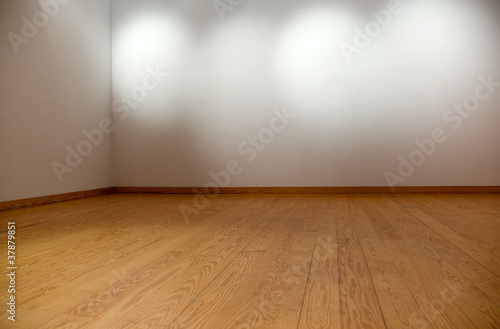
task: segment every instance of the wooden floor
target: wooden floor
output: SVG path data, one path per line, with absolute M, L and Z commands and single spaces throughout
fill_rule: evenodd
M 115 194 L 23 209 L 0 212 L 0 223 L 3 272 L 7 266 L 7 222 L 16 221 L 17 270 L 16 323 L 7 320 L 8 276 L 2 275 L 0 281 L 1 315 L 0 328 L 104 328 L 150 329 L 319 328 L 422 328 L 481 328 L 500 328 L 500 195 L 220 195 L 207 200 L 189 195 L 160 195 Z M 193 206 L 193 201 L 201 208 L 188 221 L 180 214 L 179 205 Z

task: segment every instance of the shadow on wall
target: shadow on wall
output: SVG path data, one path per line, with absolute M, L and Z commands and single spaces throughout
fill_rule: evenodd
M 134 120 L 133 113 L 130 121 L 119 122 L 113 138 L 120 140 L 120 144 L 125 146 L 114 147 L 113 151 L 114 155 L 115 166 L 120 168 L 115 177 L 119 186 L 165 186 L 164 181 L 168 180 L 174 186 L 198 186 L 193 184 L 207 179 L 207 164 L 204 160 L 202 147 L 203 143 L 195 122 L 189 114 L 189 108 L 180 108 L 176 116 L 169 119 L 168 123 L 162 122 L 157 123 L 141 120 Z M 126 177 L 128 184 L 120 184 Z M 138 107 L 137 111 L 142 110 Z

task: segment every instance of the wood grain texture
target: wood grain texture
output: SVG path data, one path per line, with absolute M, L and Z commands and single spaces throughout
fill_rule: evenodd
M 500 195 L 400 194 L 229 194 L 213 195 L 205 201 L 189 194 L 126 194 L 113 194 L 0 212 L 0 245 L 6 245 L 6 222 L 16 221 L 17 285 L 18 317 L 15 326 L 4 316 L 0 318 L 0 328 L 17 328 L 195 329 L 298 328 L 302 329 L 379 328 L 468 328 L 493 329 L 500 328 Z M 181 214 L 180 204 L 196 208 L 187 219 Z M 7 289 L 0 289 L 0 301 L 9 299 Z M 8 276 L 1 275 L 0 287 L 8 287 Z M 6 268 L 6 257 L 2 257 L 0 265 Z
M 353 216 L 358 219 L 354 223 L 357 235 L 361 242 L 361 244 L 368 266 L 370 269 L 370 273 L 387 327 L 392 328 L 414 328 L 415 324 L 411 322 L 412 312 L 419 307 L 418 303 L 412 295 L 394 263 L 390 253 L 384 245 L 384 241 L 402 240 L 397 233 L 376 209 L 372 207 L 358 198 L 351 198 L 349 204 L 350 211 Z M 431 322 L 427 328 L 437 328 Z
M 342 328 L 340 316 L 340 292 L 338 262 L 337 219 L 333 210 L 333 197 L 329 196 L 316 197 L 317 201 L 315 218 L 318 223 L 318 233 L 313 253 L 312 261 L 307 285 L 304 296 L 299 325 L 298 329 L 319 328 L 337 329 Z
M 296 187 L 219 187 L 217 191 L 213 190 L 207 190 L 206 193 L 224 194 L 443 194 L 447 194 L 451 193 L 456 194 L 496 194 L 500 193 L 500 186 L 399 186 L 395 187 L 381 186 L 358 186 L 354 187 L 336 186 L 320 186 L 316 187 L 312 186 Z M 143 187 L 124 186 L 120 187 L 114 187 L 113 191 L 116 193 L 147 193 L 170 194 L 196 194 L 204 191 L 204 187 Z
M 337 211 L 338 223 L 338 260 L 340 284 L 341 318 L 342 327 L 348 328 L 355 327 L 370 329 L 386 328 L 385 321 L 382 313 L 369 268 L 358 237 L 354 227 L 354 222 L 361 220 L 356 214 L 352 212 L 345 196 L 337 196 L 335 203 L 339 206 Z
M 0 202 L 0 211 L 17 209 L 36 206 L 53 203 L 55 203 L 72 200 L 91 197 L 96 196 L 109 194 L 113 193 L 114 189 L 113 187 L 107 187 L 109 188 L 104 188 L 89 190 L 66 193 L 51 195 L 29 198 L 7 201 Z
M 216 194 L 500 194 L 500 186 L 399 186 L 395 187 L 381 186 L 358 186 L 354 187 L 332 186 L 325 186 L 315 187 L 311 186 L 299 187 L 221 187 L 216 190 L 206 190 L 202 187 L 125 187 L 112 187 L 81 191 L 7 201 L 0 202 L 0 211 L 17 209 L 90 197 L 115 193 L 173 194 L 197 194 L 201 193 Z

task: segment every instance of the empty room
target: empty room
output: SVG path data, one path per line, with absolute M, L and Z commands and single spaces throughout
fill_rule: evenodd
M 0 328 L 41 329 L 279 329 L 500 329 L 500 0 L 0 0 L 0 306 Z

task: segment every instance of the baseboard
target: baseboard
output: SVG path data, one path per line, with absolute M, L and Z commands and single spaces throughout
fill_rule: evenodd
M 52 195 L 30 198 L 16 200 L 10 201 L 0 202 L 0 211 L 16 209 L 23 208 L 40 205 L 53 203 L 85 198 L 113 193 L 114 187 L 110 187 L 108 188 L 104 188 L 96 189 L 74 192 Z
M 133 193 L 156 194 L 192 194 L 208 192 L 208 193 L 233 194 L 500 194 L 500 186 L 418 186 L 398 187 L 379 186 L 375 187 L 222 187 L 217 190 L 211 189 L 205 192 L 203 187 L 112 187 L 52 195 L 10 201 L 0 202 L 0 211 L 9 210 L 66 201 L 114 193 Z
M 114 193 L 147 193 L 170 194 L 188 194 L 205 193 L 236 194 L 496 194 L 500 193 L 500 186 L 417 186 L 399 187 L 378 186 L 374 187 L 222 187 L 217 190 L 211 189 L 205 192 L 203 187 L 114 187 Z

